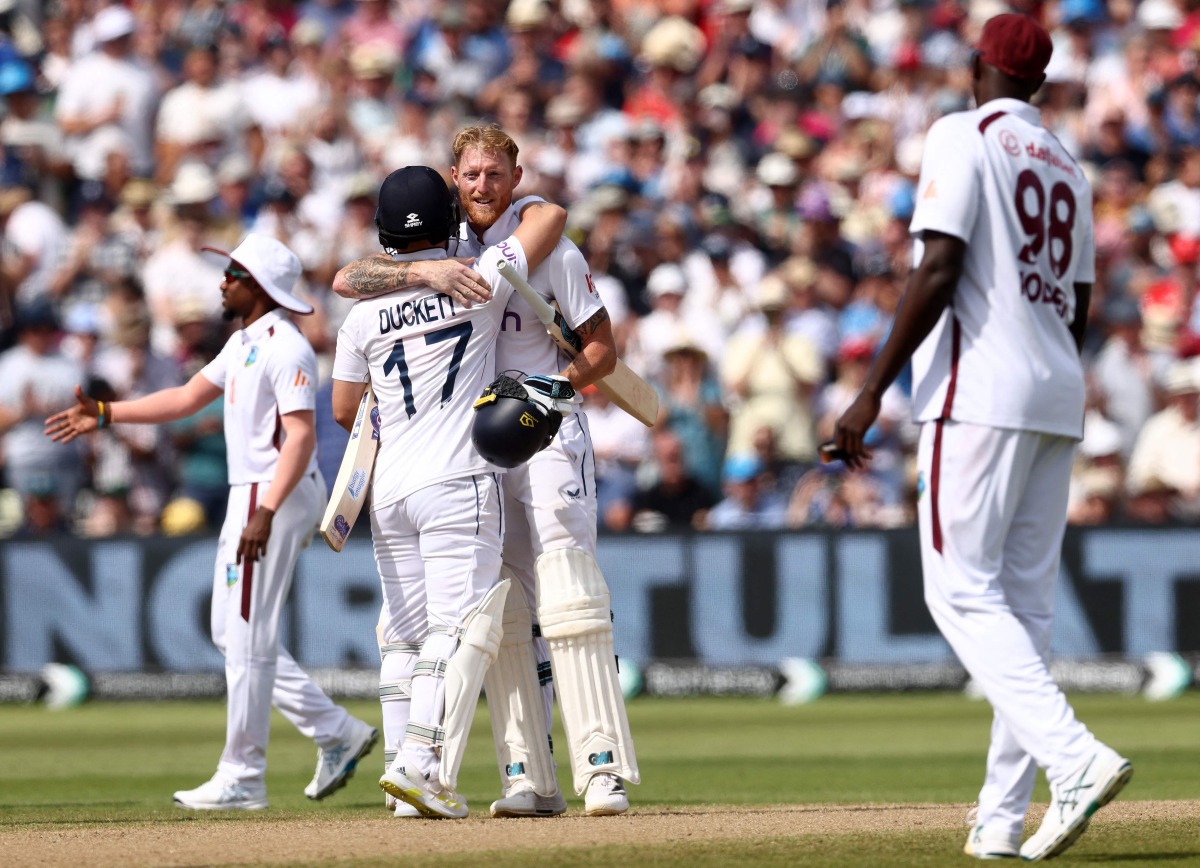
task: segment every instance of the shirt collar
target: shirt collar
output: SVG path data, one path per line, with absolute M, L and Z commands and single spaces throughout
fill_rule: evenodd
M 980 112 L 987 114 L 991 114 L 998 111 L 1013 114 L 1032 125 L 1041 126 L 1040 110 L 1025 101 L 1012 98 L 997 98 L 986 103 L 979 108 Z
M 422 250 L 410 253 L 398 254 L 393 257 L 396 262 L 404 262 L 434 260 L 439 260 L 448 258 L 448 253 L 445 247 L 436 247 Z
M 260 339 L 284 317 L 283 309 L 279 308 L 274 308 L 241 331 L 243 345 Z

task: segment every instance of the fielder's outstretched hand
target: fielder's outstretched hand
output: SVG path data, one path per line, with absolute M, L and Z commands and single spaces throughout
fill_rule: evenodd
M 865 437 L 868 430 L 874 423 L 880 411 L 881 400 L 861 390 L 854 400 L 837 421 L 834 433 L 834 442 L 847 466 L 853 470 L 864 469 L 872 457 L 872 452 L 865 444 Z
M 68 409 L 55 414 L 45 420 L 44 433 L 56 442 L 69 443 L 78 436 L 97 430 L 99 426 L 99 412 L 97 402 L 85 394 L 78 384 L 75 389 L 76 404 Z

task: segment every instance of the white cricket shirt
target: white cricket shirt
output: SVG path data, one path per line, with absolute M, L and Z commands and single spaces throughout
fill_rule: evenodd
M 229 484 L 268 482 L 274 478 L 280 448 L 285 439 L 281 417 L 292 412 L 315 409 L 317 367 L 314 349 L 278 307 L 231 336 L 217 357 L 201 370 L 205 378 L 224 390 L 224 428 L 227 452 Z M 305 473 L 317 470 L 315 449 Z
M 505 258 L 524 276 L 528 273 L 527 259 L 519 241 L 511 238 L 491 248 L 477 260 L 475 268 L 492 287 L 492 300 L 466 308 L 458 305 L 447 295 L 422 285 L 355 302 L 339 331 L 332 378 L 354 383 L 371 382 L 379 402 L 380 440 L 372 483 L 372 510 L 392 505 L 417 490 L 441 481 L 498 470 L 481 458 L 470 439 L 474 418 L 472 405 L 495 376 L 494 345 L 511 287 L 498 273 L 496 263 Z M 396 257 L 398 261 L 447 258 L 445 249 L 439 249 Z
M 1041 127 L 1038 109 L 1015 99 L 999 99 L 967 112 L 954 113 L 935 122 L 927 135 L 911 231 L 917 239 L 914 262 L 922 255 L 921 232 L 934 229 L 967 242 L 964 270 L 949 307 L 914 355 L 914 417 L 918 422 L 943 419 L 1081 438 L 1083 425 L 1084 383 L 1081 363 L 1069 327 L 1075 316 L 1074 284 L 1094 282 L 1095 257 L 1091 190 L 1081 170 L 1053 135 Z
M 565 321 L 573 329 L 585 322 L 604 306 L 595 287 L 586 261 L 576 245 L 565 237 L 560 239 L 554 250 L 528 278 L 531 285 L 548 303 L 557 304 Z M 557 374 L 567 366 L 569 359 L 548 334 L 545 327 L 522 297 L 514 292 L 508 302 L 496 348 L 497 371 L 519 371 L 525 374 Z M 517 201 L 482 236 L 483 249 L 510 236 L 519 226 L 521 209 L 543 199 L 530 196 Z M 479 250 L 479 242 L 461 241 L 458 255 L 476 255 L 467 251 L 473 246 Z M 469 240 L 472 235 L 468 227 L 465 235 Z M 583 397 L 576 395 L 576 403 L 581 403 Z

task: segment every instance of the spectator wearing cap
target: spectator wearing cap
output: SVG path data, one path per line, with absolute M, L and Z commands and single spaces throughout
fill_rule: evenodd
M 797 210 L 804 224 L 793 252 L 810 257 L 819 270 L 819 291 L 825 300 L 840 310 L 848 302 L 853 283 L 855 247 L 841 236 L 840 217 L 829 190 L 824 183 L 814 182 L 803 189 L 797 201 Z
M 1118 518 L 1123 509 L 1123 493 L 1125 481 L 1124 463 L 1121 454 L 1121 434 L 1119 428 L 1097 408 L 1090 408 L 1085 413 L 1083 438 L 1078 446 L 1072 470 L 1068 496 L 1068 523 L 1085 525 L 1102 524 Z
M 1102 317 L 1107 336 L 1092 365 L 1092 379 L 1102 397 L 1106 414 L 1121 429 L 1122 455 L 1129 457 L 1139 430 L 1154 411 L 1154 374 L 1152 360 L 1141 339 L 1142 318 L 1137 302 L 1125 295 L 1118 295 L 1108 300 L 1103 308 Z
M 728 419 L 719 384 L 710 367 L 708 354 L 696 343 L 687 330 L 677 330 L 663 351 L 661 372 L 658 378 L 660 401 L 658 425 L 679 437 L 684 447 L 684 458 L 689 474 L 715 494 L 720 491 L 720 468 L 725 449 Z
M 651 308 L 649 313 L 637 321 L 629 340 L 628 352 L 631 366 L 650 379 L 657 379 L 662 371 L 662 362 L 666 349 L 683 334 L 699 345 L 710 359 L 719 359 L 724 341 L 719 323 L 711 310 L 685 309 L 684 300 L 688 290 L 687 277 L 681 266 L 672 262 L 665 262 L 654 267 L 646 278 L 646 292 Z
M 653 436 L 652 446 L 653 460 L 649 469 L 650 481 L 641 483 L 634 497 L 631 529 L 641 532 L 676 531 L 704 528 L 707 511 L 719 500 L 708 487 L 702 484 L 692 475 L 686 463 L 684 445 L 678 435 L 666 430 L 657 430 Z
M 154 168 L 153 137 L 154 112 L 157 90 L 151 73 L 136 62 L 132 55 L 132 38 L 137 24 L 133 15 L 125 6 L 113 5 L 101 9 L 93 19 L 92 33 L 96 46 L 94 51 L 73 64 L 61 86 L 55 106 L 55 116 L 72 152 L 75 171 L 82 179 L 99 180 L 106 153 L 119 140 L 129 153 L 132 170 L 136 175 L 149 176 Z
M 796 243 L 800 222 L 795 205 L 796 194 L 800 178 L 794 161 L 782 153 L 772 152 L 762 157 L 755 170 L 755 178 L 765 189 L 767 194 L 755 211 L 755 224 L 761 244 L 766 252 L 778 262 L 788 254 Z
M 408 39 L 402 27 L 392 16 L 388 0 L 355 0 L 353 13 L 344 21 L 338 34 L 339 52 L 345 57 L 352 57 L 357 50 L 367 47 L 377 49 L 394 58 L 402 58 Z
M 561 91 L 566 72 L 564 65 L 556 56 L 554 41 L 557 34 L 552 29 L 552 12 L 549 0 L 511 0 L 503 18 L 508 41 L 505 48 L 509 56 L 503 71 L 490 80 L 479 95 L 476 106 L 485 111 L 496 111 L 505 92 L 520 91 L 527 93 L 537 105 L 544 105 Z M 511 125 L 501 120 L 501 126 L 513 136 L 514 132 Z M 517 137 L 518 143 L 524 151 L 526 142 Z
M 67 229 L 58 213 L 45 203 L 32 200 L 32 192 L 23 185 L 0 186 L 0 227 L 3 233 L 3 245 L 0 249 L 0 271 L 5 289 L 0 298 L 5 306 L 29 304 L 48 295 L 53 274 L 67 240 Z
M 172 184 L 164 196 L 164 203 L 172 210 L 162 245 L 147 259 L 143 273 L 144 291 L 152 322 L 151 346 L 159 355 L 172 356 L 177 348 L 177 337 L 174 326 L 176 310 L 184 304 L 197 303 L 216 309 L 220 299 L 221 265 L 200 253 L 206 245 L 219 243 L 208 208 L 218 192 L 212 171 L 203 163 L 189 161 L 180 165 Z
M 786 526 L 787 514 L 787 500 L 767 491 L 764 475 L 765 468 L 762 462 L 755 454 L 745 455 L 731 455 L 725 460 L 722 474 L 724 497 L 706 515 L 706 529 L 717 531 L 779 530 Z
M 71 168 L 66 152 L 62 133 L 53 120 L 45 116 L 42 97 L 37 90 L 35 69 L 24 60 L 13 58 L 0 63 L 0 94 L 3 98 L 5 112 L 0 124 L 0 141 L 5 153 L 5 173 L 9 178 L 21 181 L 33 187 L 38 195 L 34 198 L 58 208 L 64 202 L 60 184 L 70 176 Z
M 1200 454 L 1200 419 L 1198 415 L 1200 384 L 1197 380 L 1195 361 L 1178 361 L 1169 369 L 1163 383 L 1165 407 L 1150 417 L 1140 430 L 1128 463 L 1127 490 L 1134 499 L 1150 492 L 1160 496 L 1166 492 L 1171 514 L 1178 519 L 1194 520 L 1200 513 L 1200 462 L 1195 457 Z
M 400 56 L 391 53 L 384 45 L 369 43 L 353 49 L 349 61 L 353 83 L 346 111 L 349 124 L 368 152 L 378 154 L 386 145 L 386 137 L 394 132 L 395 117 L 394 79 Z
M 76 495 L 81 487 L 83 471 L 81 448 L 73 446 L 65 450 L 55 449 L 42 432 L 44 419 L 58 406 L 73 399 L 75 385 L 84 381 L 82 368 L 59 351 L 59 321 L 49 301 L 43 298 L 18 307 L 16 314 L 17 344 L 0 355 L 0 434 L 3 451 L 5 483 L 17 491 L 26 503 L 32 498 L 53 496 L 57 502 L 59 515 L 73 516 Z
M 1200 236 L 1200 147 L 1188 147 L 1176 152 L 1174 178 L 1156 186 L 1147 196 L 1147 204 L 1153 214 L 1160 215 L 1161 228 L 1165 234 L 1181 234 L 1195 238 Z
M 645 72 L 639 84 L 635 85 L 623 106 L 623 111 L 635 122 L 644 119 L 652 120 L 665 130 L 672 131 L 679 129 L 683 119 L 680 108 L 686 101 L 685 96 L 689 77 L 696 68 L 705 50 L 704 34 L 694 25 L 679 15 L 668 15 L 659 19 L 643 36 L 640 47 L 639 61 Z
M 788 461 L 811 462 L 816 458 L 815 422 L 813 402 L 816 390 L 826 374 L 818 349 L 802 334 L 791 332 L 786 328 L 786 314 L 789 302 L 787 285 L 777 274 L 768 274 L 756 288 L 756 303 L 761 316 L 749 322 L 730 339 L 721 363 L 721 381 L 732 403 L 728 455 L 747 454 L 752 451 L 755 434 L 761 427 L 771 427 L 778 441 L 780 455 Z
M 222 81 L 219 77 L 217 51 L 213 44 L 198 44 L 189 48 L 183 59 L 183 82 L 165 93 L 157 114 L 156 139 L 157 178 L 162 183 L 174 177 L 176 166 L 185 159 L 197 159 L 214 169 L 226 153 L 247 151 L 245 137 L 250 121 L 239 90 L 234 83 Z

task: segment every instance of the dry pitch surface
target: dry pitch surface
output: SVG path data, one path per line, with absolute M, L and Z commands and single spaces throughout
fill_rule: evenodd
M 399 820 L 390 818 L 342 820 L 270 820 L 267 813 L 260 823 L 239 817 L 236 823 L 181 814 L 181 821 L 105 825 L 87 824 L 13 829 L 0 833 L 0 851 L 7 866 L 87 865 L 91 868 L 106 866 L 175 866 L 279 864 L 364 859 L 395 859 L 400 834 L 408 851 L 429 857 L 511 852 L 515 850 L 600 847 L 614 844 L 700 844 L 704 842 L 814 836 L 831 836 L 917 830 L 965 830 L 963 805 L 897 805 L 714 807 L 678 809 L 635 809 L 618 818 L 585 818 L 577 813 L 549 820 L 491 820 L 481 813 L 462 821 Z M 1095 823 L 1134 823 L 1153 819 L 1200 820 L 1200 800 L 1186 801 L 1117 801 L 1105 808 Z M 1031 810 L 1031 820 L 1040 821 L 1042 806 Z

